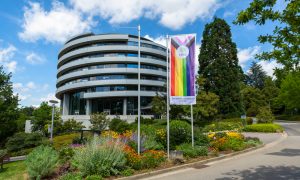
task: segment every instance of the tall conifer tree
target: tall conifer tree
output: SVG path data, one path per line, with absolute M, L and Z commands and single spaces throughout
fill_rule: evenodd
M 212 92 L 218 95 L 220 99 L 219 104 L 219 113 L 229 116 L 240 116 L 243 112 L 243 108 L 241 99 L 240 88 L 240 84 L 242 77 L 241 68 L 238 64 L 237 51 L 236 45 L 233 41 L 232 43 L 230 26 L 226 22 L 225 20 L 219 18 L 215 18 L 213 22 L 206 25 L 203 33 L 203 37 L 199 57 L 199 70 L 198 72 L 201 77 L 205 78 L 204 89 L 207 92 Z

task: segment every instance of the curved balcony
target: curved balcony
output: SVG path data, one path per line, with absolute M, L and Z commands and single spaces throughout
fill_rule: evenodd
M 106 92 L 92 92 L 84 93 L 83 98 L 88 99 L 93 98 L 110 97 L 136 97 L 138 95 L 138 91 L 110 91 Z M 152 97 L 156 96 L 156 91 L 140 91 L 140 95 L 144 97 Z
M 56 92 L 56 97 L 60 97 L 62 93 L 66 92 L 71 90 L 82 89 L 90 87 L 110 85 L 136 85 L 138 84 L 138 80 L 136 79 L 123 79 L 121 80 L 99 80 L 82 82 L 71 84 L 69 84 L 59 87 Z M 164 86 L 165 82 L 161 81 L 149 80 L 140 80 L 140 84 L 142 85 L 153 86 Z
M 109 46 L 105 46 L 89 47 L 80 49 L 69 52 L 60 57 L 58 61 L 58 67 L 59 67 L 65 62 L 73 58 L 79 57 L 80 56 L 85 55 L 102 52 L 136 52 L 138 51 L 138 47 L 133 46 L 121 45 L 107 45 Z M 145 47 L 141 47 L 141 53 L 145 52 L 150 54 L 159 55 L 163 57 L 165 57 L 166 53 L 162 51 L 150 48 Z
M 101 75 L 102 74 L 138 74 L 138 69 L 130 68 L 109 68 L 105 69 L 99 69 L 87 70 L 69 73 L 58 78 L 57 81 L 57 86 L 61 86 L 59 85 L 73 79 L 77 79 L 81 77 Z M 157 70 L 141 69 L 141 74 L 157 76 L 161 76 L 165 77 L 167 76 L 166 72 Z
M 138 63 L 138 58 L 136 57 L 96 57 L 94 58 L 87 58 L 75 60 L 63 65 L 58 69 L 57 75 L 59 78 L 61 74 L 67 71 L 75 68 L 88 66 L 92 65 L 96 65 L 100 63 L 102 64 L 117 63 Z M 156 65 L 166 67 L 166 62 L 164 61 L 147 58 L 141 58 L 141 63 L 143 64 Z

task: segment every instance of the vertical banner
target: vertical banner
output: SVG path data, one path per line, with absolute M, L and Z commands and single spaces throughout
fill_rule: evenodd
M 171 77 L 170 84 L 170 104 L 187 105 L 196 104 L 195 81 L 195 62 L 196 34 L 188 34 L 186 35 L 177 35 L 171 37 L 170 70 L 171 71 L 170 76 Z

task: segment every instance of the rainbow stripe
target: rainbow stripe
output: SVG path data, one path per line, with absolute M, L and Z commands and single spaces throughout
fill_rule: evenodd
M 170 61 L 171 65 L 171 72 L 170 89 L 171 87 L 170 94 L 172 96 L 195 96 L 195 41 L 195 36 L 193 35 L 184 35 L 186 36 L 182 37 L 175 36 L 171 38 L 171 56 Z M 185 46 L 188 50 L 188 55 L 179 57 L 178 54 L 177 55 L 180 46 Z

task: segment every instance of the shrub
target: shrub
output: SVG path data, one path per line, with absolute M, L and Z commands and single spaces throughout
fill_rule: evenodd
M 36 179 L 40 179 L 52 173 L 58 161 L 58 154 L 53 148 L 46 146 L 40 146 L 36 148 L 26 157 L 26 158 L 25 162 L 27 167 L 28 175 L 29 173 L 30 178 Z
M 213 132 L 220 131 L 233 130 L 240 131 L 243 127 L 242 123 L 240 122 L 217 122 L 209 125 L 207 125 L 203 128 L 203 132 L 211 132 L 211 131 Z
M 122 133 L 126 131 L 126 130 L 130 130 L 130 126 L 127 121 L 119 119 L 120 118 L 115 118 L 111 120 L 109 124 L 109 129 L 113 131 L 115 131 L 119 133 Z
M 255 137 L 247 137 L 245 140 L 245 142 L 246 146 L 251 147 L 255 147 L 263 143 L 257 138 Z
M 156 150 L 163 150 L 164 148 L 164 146 L 156 141 L 155 138 L 156 137 L 151 136 L 147 136 L 143 145 L 146 150 L 151 150 L 149 149 Z
M 170 147 L 171 149 L 175 149 L 176 146 L 182 144 L 182 143 L 186 143 L 191 142 L 191 126 L 186 122 L 178 120 L 174 120 L 170 122 Z
M 69 173 L 65 174 L 58 179 L 60 180 L 82 180 L 83 179 L 81 175 L 78 173 Z
M 300 115 L 277 115 L 276 118 L 277 120 L 281 120 L 296 121 L 300 121 Z
M 192 158 L 200 156 L 207 156 L 208 152 L 208 150 L 206 146 L 196 146 L 192 147 L 192 145 L 187 143 L 183 143 L 185 144 L 182 144 L 176 147 L 176 150 L 182 151 L 184 156 L 190 158 Z
M 157 129 L 155 132 L 155 139 L 158 143 L 162 144 L 166 149 L 167 144 L 167 140 L 166 135 L 167 137 L 166 129 Z
M 120 174 L 123 176 L 130 176 L 134 174 L 134 170 L 130 168 L 129 168 L 122 170 Z
M 68 119 L 67 121 L 63 122 L 61 129 L 62 132 L 66 133 L 71 132 L 75 130 L 80 130 L 85 127 L 82 122 L 79 122 L 73 119 Z
M 59 155 L 59 159 L 63 161 L 64 162 L 69 160 L 73 157 L 74 153 L 74 152 L 73 148 L 66 146 L 68 147 L 65 147 L 61 149 L 60 148 Z
M 145 168 L 154 168 L 161 164 L 161 163 L 165 161 L 165 153 L 162 151 L 152 150 L 148 150 L 144 152 L 143 151 L 142 158 L 142 167 Z
M 3 156 L 7 155 L 7 150 L 5 148 L 4 150 L 0 150 L 0 158 L 5 157 Z
M 101 132 L 107 128 L 109 124 L 109 118 L 107 118 L 107 114 L 103 112 L 99 113 L 97 113 L 90 115 L 90 119 L 91 125 L 92 123 L 91 129 L 96 130 Z
M 154 119 L 148 118 L 144 118 L 142 115 L 140 120 L 141 124 L 150 125 L 148 124 L 152 124 L 156 121 Z M 135 123 L 138 123 L 138 118 L 136 118 L 135 121 Z
M 281 126 L 277 124 L 253 124 L 251 125 L 247 125 L 243 130 L 246 132 L 263 132 L 270 133 L 283 132 L 283 130 L 282 126 Z
M 246 117 L 246 121 L 247 125 L 249 125 L 253 124 L 253 118 L 251 117 Z
M 44 137 L 39 133 L 26 133 L 20 132 L 13 135 L 13 136 L 9 138 L 5 146 L 9 152 L 15 152 L 19 151 L 36 147 L 40 145 L 45 144 L 47 143 L 47 139 Z
M 124 153 L 125 151 L 127 161 L 127 165 L 133 168 L 134 169 L 138 170 L 146 168 L 152 168 L 156 167 L 162 163 L 164 160 L 165 162 L 165 153 L 162 151 L 152 150 L 148 150 L 139 155 L 137 153 L 134 149 L 129 146 L 125 146 L 124 149 Z
M 91 176 L 87 176 L 85 180 L 102 180 L 103 179 L 102 176 L 96 175 L 89 175 Z
M 82 138 L 79 136 L 75 136 L 72 141 L 72 144 L 84 144 L 89 140 L 87 138 L 83 137 Z
M 59 149 L 63 147 L 67 146 L 73 143 L 73 139 L 80 136 L 79 133 L 72 133 L 74 134 L 69 134 L 57 136 L 56 135 L 53 139 L 53 145 L 55 149 Z
M 209 137 L 208 139 L 207 135 L 203 134 L 201 130 L 199 128 L 195 128 L 194 133 L 194 139 L 195 145 L 202 146 L 208 146 L 209 144 Z
M 273 122 L 275 118 L 270 109 L 271 108 L 265 107 L 261 107 L 263 108 L 259 109 L 259 112 L 257 116 L 256 116 L 258 124 L 259 123 L 273 123 Z
M 99 138 L 95 138 L 84 147 L 82 148 L 76 149 L 73 158 L 72 162 L 73 166 L 77 167 L 84 176 L 89 175 L 101 175 L 102 177 L 106 177 L 111 175 L 115 175 L 119 173 L 119 170 L 123 168 L 126 162 L 125 155 L 123 151 L 123 144 L 108 137 L 101 137 Z

